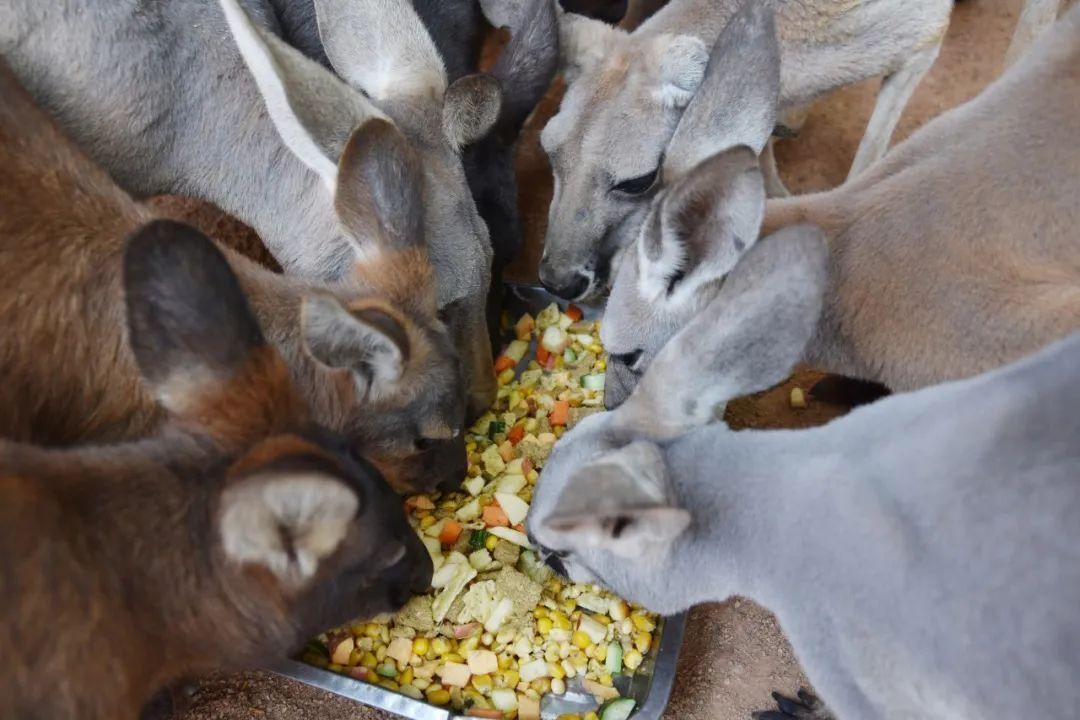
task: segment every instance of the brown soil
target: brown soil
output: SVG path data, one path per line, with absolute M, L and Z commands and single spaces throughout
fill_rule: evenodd
M 772 616 L 751 602 L 737 599 L 725 603 L 699 607 L 693 611 L 680 661 L 679 675 L 667 716 L 670 720 L 747 720 L 751 711 L 769 706 L 771 690 L 791 692 L 806 683 L 800 667 Z M 999 71 L 1021 0 L 966 0 L 956 7 L 946 44 L 937 65 L 921 85 L 898 128 L 898 141 L 934 116 L 976 95 Z M 187 710 L 177 715 L 177 720 L 247 720 L 253 718 L 272 720 L 374 720 L 393 717 L 264 672 L 207 677 L 195 690 Z M 843 180 L 872 108 L 877 82 L 868 82 L 839 92 L 814 107 L 798 138 L 778 145 L 778 158 L 784 179 L 794 193 L 830 188 Z M 513 267 L 513 278 L 534 282 L 550 194 L 549 171 L 536 139 L 540 128 L 559 103 L 556 89 L 530 122 L 520 156 L 521 200 L 527 231 L 527 255 Z M 802 369 L 791 381 L 770 392 L 731 404 L 727 418 L 735 427 L 803 427 L 829 421 L 841 410 L 812 399 L 807 409 L 793 410 L 787 400 L 791 386 L 811 387 L 821 374 Z M 258 241 L 248 229 L 205 205 L 171 199 L 164 201 L 172 215 L 188 218 L 213 235 L 257 255 Z

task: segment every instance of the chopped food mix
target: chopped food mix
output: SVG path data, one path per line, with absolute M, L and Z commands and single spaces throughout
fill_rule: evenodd
M 499 385 L 496 403 L 468 432 L 468 473 L 460 491 L 411 496 L 405 500 L 406 512 L 434 561 L 433 592 L 412 598 L 398 613 L 334 630 L 312 641 L 302 657 L 307 662 L 470 716 L 506 720 L 540 720 L 540 698 L 547 693 L 565 694 L 568 680 L 580 677 L 583 689 L 605 704 L 582 718 L 626 718 L 633 710 L 633 700 L 619 697 L 612 678 L 637 671 L 651 647 L 658 619 L 595 586 L 573 584 L 557 576 L 539 559 L 522 526 L 541 468 L 559 437 L 583 417 L 603 409 L 604 359 L 596 321 L 587 321 L 573 304 L 563 313 L 554 303 L 534 317 L 525 314 L 514 326 L 516 338 L 496 361 Z M 537 355 L 517 374 L 534 341 Z

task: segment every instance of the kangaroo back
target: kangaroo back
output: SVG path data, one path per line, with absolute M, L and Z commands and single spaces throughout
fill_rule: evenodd
M 763 233 L 794 221 L 811 221 L 825 229 L 831 240 L 831 284 L 820 341 L 811 347 L 810 358 L 834 369 L 881 380 L 897 391 L 978 373 L 1024 356 L 1080 326 L 1080 205 L 1077 201 L 1080 146 L 1074 141 L 1080 131 L 1080 13 L 1072 11 L 1016 67 L 977 98 L 930 123 L 858 179 L 828 193 L 768 204 Z
M 138 434 L 156 422 L 158 413 L 141 388 L 134 366 L 124 346 L 122 293 L 120 271 L 124 238 L 150 216 L 69 141 L 45 113 L 41 111 L 0 60 L 0 193 L 0 313 L 5 319 L 5 331 L 0 339 L 0 373 L 6 381 L 0 385 L 0 435 L 18 439 L 49 438 L 51 442 L 66 443 L 91 435 L 107 440 Z M 78 371 L 55 372 L 63 367 Z

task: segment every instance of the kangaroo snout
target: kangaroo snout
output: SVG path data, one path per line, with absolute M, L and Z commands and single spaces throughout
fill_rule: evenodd
M 594 289 L 594 275 L 577 270 L 564 271 L 553 267 L 546 257 L 540 265 L 539 274 L 540 282 L 549 292 L 567 301 L 576 301 L 585 299 L 591 295 Z
M 604 386 L 604 405 L 607 410 L 614 410 L 624 403 L 633 391 L 638 379 L 627 366 L 613 357 L 609 357 Z

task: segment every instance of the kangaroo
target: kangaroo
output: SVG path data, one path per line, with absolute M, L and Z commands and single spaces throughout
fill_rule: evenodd
M 313 423 L 282 359 L 265 339 L 226 258 L 211 242 L 187 226 L 155 220 L 135 232 L 124 254 L 122 274 L 127 308 L 127 338 L 145 383 L 170 416 L 160 436 L 106 447 L 52 449 L 0 441 L 0 653 L 5 671 L 0 683 L 0 715 L 12 718 L 136 718 L 142 705 L 159 687 L 188 673 L 254 665 L 295 650 L 313 634 L 354 617 L 395 610 L 431 581 L 431 560 L 400 509 L 400 501 L 372 466 L 350 455 L 345 439 Z
M 421 157 L 423 227 L 440 308 L 449 323 L 465 367 L 472 415 L 486 410 L 495 393 L 492 353 L 483 331 L 492 252 L 486 230 L 471 200 L 459 149 L 485 134 L 497 117 L 500 95 L 495 79 L 474 74 L 449 86 L 438 53 L 409 3 L 398 0 L 317 0 L 319 39 L 334 72 L 309 59 L 280 39 L 282 33 L 303 37 L 300 31 L 282 23 L 298 21 L 293 2 L 278 0 L 180 0 L 164 3 L 103 3 L 92 0 L 17 0 L 0 5 L 0 51 L 24 85 L 87 153 L 133 195 L 180 194 L 208 200 L 254 227 L 285 271 L 310 281 L 334 282 L 352 273 L 358 259 L 367 260 L 367 238 L 360 238 L 360 251 L 335 211 L 338 160 L 351 133 L 370 119 L 393 119 Z
M 829 244 L 829 286 L 824 311 L 803 360 L 829 371 L 881 383 L 898 392 L 976 374 L 1023 357 L 1080 327 L 1080 245 L 1077 240 L 1080 149 L 1071 139 L 1080 131 L 1080 11 L 1072 10 L 1013 67 L 971 101 L 931 121 L 862 175 L 829 192 L 767 201 L 753 146 L 761 148 L 769 133 L 768 92 L 749 87 L 737 98 L 745 118 L 757 118 L 726 137 L 732 148 L 715 155 L 658 196 L 637 240 L 619 264 L 601 334 L 610 353 L 605 401 L 611 408 L 620 403 L 671 336 L 720 295 L 735 300 L 724 278 L 756 240 L 787 226 L 808 222 L 823 228 Z M 744 72 L 765 75 L 778 56 L 766 32 L 756 32 L 757 44 L 725 59 Z M 690 145 L 672 149 L 675 157 L 691 155 Z
M 1080 332 L 1034 356 L 976 377 L 883 399 L 819 428 L 797 431 L 732 431 L 721 422 L 661 441 L 627 431 L 630 405 L 587 418 L 563 438 L 546 464 L 526 522 L 534 542 L 551 565 L 577 582 L 596 583 L 664 615 L 740 594 L 774 611 L 811 682 L 829 707 L 804 694 L 799 706 L 782 698 L 781 711 L 757 716 L 874 720 L 920 718 L 1059 717 L 1080 702 L 1080 688 L 1073 680 L 1080 671 L 1080 562 L 1080 442 Z M 653 365 L 640 387 L 664 414 L 664 392 L 703 393 L 722 401 L 760 388 L 783 357 L 794 360 L 814 326 L 789 323 L 795 312 L 773 325 L 767 305 L 759 305 L 758 324 L 724 328 L 699 317 L 661 353 L 682 365 Z M 807 301 L 806 318 L 825 289 L 824 272 L 803 274 Z M 715 359 L 700 351 L 707 346 L 741 347 L 754 352 L 727 352 Z M 781 293 L 762 291 L 757 300 L 787 300 Z M 758 377 L 757 366 L 764 356 L 766 374 Z
M 466 463 L 462 428 L 466 403 L 460 365 L 449 333 L 437 317 L 435 289 L 420 227 L 420 179 L 416 156 L 398 129 L 376 118 L 352 133 L 338 167 L 338 214 L 350 237 L 364 238 L 371 258 L 333 286 L 275 274 L 230 251 L 225 252 L 270 340 L 285 359 L 316 420 L 346 436 L 401 489 L 426 489 L 461 482 Z M 74 145 L 0 65 L 0 234 L 0 310 L 7 327 L 0 345 L 0 436 L 45 445 L 116 441 L 147 436 L 160 427 L 165 412 L 143 383 L 124 336 L 122 271 L 123 239 L 156 215 L 152 209 L 133 200 Z
M 709 48 L 724 40 L 722 31 L 744 3 L 733 0 L 672 0 L 631 33 L 571 14 L 561 16 L 561 43 L 567 90 L 559 111 L 545 126 L 540 140 L 551 161 L 555 183 L 540 273 L 541 282 L 552 292 L 567 299 L 588 299 L 606 287 L 614 253 L 634 240 L 653 196 L 670 180 L 666 151 L 686 110 L 695 98 L 755 80 L 729 72 L 710 60 Z M 907 2 L 814 0 L 776 3 L 776 23 L 783 62 L 780 71 L 779 109 L 782 114 L 806 105 L 828 91 L 878 75 L 885 76 L 874 112 L 850 172 L 855 177 L 884 153 L 906 102 L 937 57 L 950 18 L 952 0 L 912 0 Z M 727 106 L 726 118 L 738 119 L 740 107 L 733 97 L 701 98 Z M 725 78 L 718 88 L 700 88 L 709 69 Z M 772 162 L 765 162 L 773 194 L 783 194 Z M 756 10 L 766 10 L 767 3 L 753 2 Z

